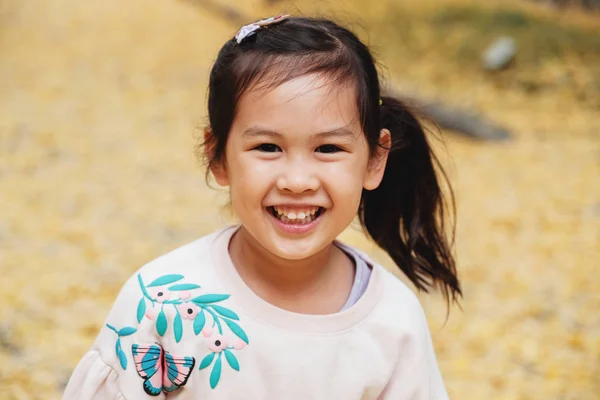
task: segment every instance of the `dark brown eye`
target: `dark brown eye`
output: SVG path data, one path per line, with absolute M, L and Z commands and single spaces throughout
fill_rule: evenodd
M 328 144 L 327 145 L 323 145 L 318 147 L 316 150 L 317 151 L 323 153 L 329 154 L 330 153 L 335 153 L 342 150 L 337 146 L 329 144 Z
M 266 143 L 258 146 L 254 149 L 261 151 L 262 152 L 277 152 L 282 150 L 277 145 L 270 143 Z
M 215 343 L 216 346 L 220 346 L 221 345 L 221 341 L 220 340 L 216 340 Z

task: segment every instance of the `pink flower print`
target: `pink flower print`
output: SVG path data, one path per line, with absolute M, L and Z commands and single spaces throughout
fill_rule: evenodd
M 186 302 L 188 303 L 182 303 L 177 306 L 180 314 L 184 319 L 194 320 L 196 316 L 200 310 L 200 307 L 191 302 Z
M 149 294 L 153 299 L 159 303 L 163 303 L 165 301 L 170 299 L 171 295 L 171 293 L 167 290 L 163 288 L 157 287 L 159 288 L 149 288 L 148 290 Z
M 212 335 L 213 331 L 213 328 L 207 325 L 202 330 L 202 335 L 206 338 L 207 338 Z
M 190 298 L 191 296 L 191 295 L 190 291 L 181 291 L 180 293 L 179 291 L 178 297 L 182 300 L 186 300 Z
M 246 343 L 242 340 L 238 338 L 234 341 L 233 345 L 234 349 L 239 350 L 243 349 L 246 345 Z
M 221 335 L 217 334 L 215 335 L 210 337 L 207 341 L 207 345 L 208 349 L 215 353 L 219 353 L 226 349 L 228 345 L 227 341 L 228 340 Z
M 157 314 L 155 310 L 152 308 L 147 308 L 145 315 L 147 319 L 153 320 L 155 319 Z

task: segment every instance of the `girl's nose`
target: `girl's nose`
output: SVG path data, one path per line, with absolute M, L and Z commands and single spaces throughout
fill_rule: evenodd
M 295 161 L 297 162 L 288 162 L 283 168 L 276 182 L 277 188 L 282 191 L 296 193 L 303 193 L 307 191 L 317 191 L 320 186 L 320 181 L 309 164 Z

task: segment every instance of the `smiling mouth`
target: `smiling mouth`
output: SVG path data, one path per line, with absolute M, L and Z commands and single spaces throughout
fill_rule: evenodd
M 291 210 L 285 207 L 270 206 L 266 208 L 273 216 L 282 222 L 286 224 L 304 225 L 312 222 L 321 216 L 326 210 L 322 207 L 310 207 L 304 210 Z

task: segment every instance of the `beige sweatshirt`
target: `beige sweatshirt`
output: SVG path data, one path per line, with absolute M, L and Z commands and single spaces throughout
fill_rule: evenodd
M 91 349 L 82 359 L 73 373 L 64 394 L 64 400 L 173 398 L 184 400 L 236 399 L 253 400 L 272 399 L 325 400 L 394 399 L 444 400 L 448 398 L 436 360 L 426 319 L 418 299 L 403 283 L 360 251 L 344 246 L 345 250 L 353 252 L 374 267 L 368 286 L 360 299 L 349 309 L 330 315 L 307 315 L 290 312 L 271 305 L 256 295 L 238 275 L 228 253 L 229 241 L 237 227 L 228 227 L 167 253 L 144 266 L 126 282 Z

